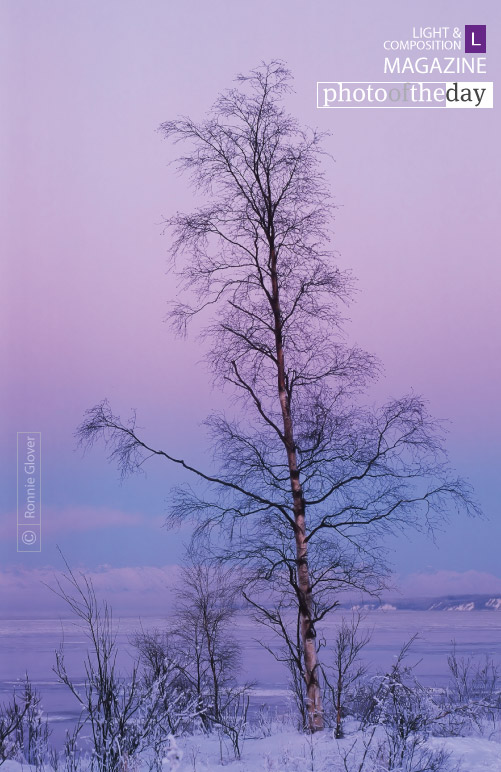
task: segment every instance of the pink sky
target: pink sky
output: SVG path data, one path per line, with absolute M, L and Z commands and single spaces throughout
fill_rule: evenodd
M 254 67 L 261 59 L 284 58 L 294 73 L 296 90 L 288 105 L 302 122 L 333 131 L 325 147 L 337 161 L 326 168 L 336 197 L 335 242 L 342 263 L 356 274 L 360 293 L 352 311 L 351 337 L 382 358 L 386 370 L 374 396 L 396 395 L 411 388 L 429 398 L 433 413 L 450 420 L 449 451 L 459 470 L 473 481 L 489 522 L 458 522 L 438 539 L 438 548 L 422 539 L 392 541 L 394 565 L 400 574 L 442 571 L 500 576 L 498 552 L 501 535 L 498 499 L 500 416 L 498 391 L 500 379 L 499 111 L 316 111 L 316 80 L 382 80 L 383 39 L 409 36 L 412 26 L 488 24 L 488 79 L 498 83 L 501 29 L 499 3 L 425 1 L 415 5 L 389 0 L 380 5 L 367 0 L 352 6 L 340 0 L 322 0 L 309 9 L 300 2 L 251 3 L 131 1 L 5 0 L 0 9 L 0 85 L 6 109 L 0 133 L 2 248 L 0 297 L 2 382 L 0 408 L 5 427 L 0 440 L 3 473 L 2 516 L 9 521 L 15 510 L 15 433 L 26 429 L 43 431 L 47 551 L 41 556 L 18 557 L 12 539 L 4 541 L 3 562 L 28 568 L 56 563 L 55 544 L 60 542 L 76 562 L 163 567 L 178 560 L 183 535 L 171 537 L 159 529 L 169 484 L 178 481 L 171 470 L 154 464 L 147 477 L 120 486 L 101 449 L 84 459 L 74 452 L 73 432 L 85 409 L 106 396 L 118 413 L 134 407 L 151 440 L 196 460 L 205 458 L 198 422 L 225 398 L 210 389 L 197 342 L 175 340 L 162 320 L 176 286 L 166 272 L 168 240 L 162 233 L 162 218 L 194 204 L 191 195 L 168 163 L 175 153 L 155 130 L 161 122 L 183 112 L 199 118 L 236 73 Z M 63 526 L 65 512 L 88 511 L 87 535 Z

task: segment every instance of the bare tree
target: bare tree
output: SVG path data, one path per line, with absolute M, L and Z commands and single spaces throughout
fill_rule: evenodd
M 64 640 L 56 654 L 55 672 L 61 682 L 67 686 L 81 708 L 80 727 L 86 726 L 90 728 L 92 748 L 92 768 L 102 772 L 115 772 L 125 768 L 135 755 L 151 746 L 156 747 L 159 733 L 165 743 L 168 732 L 168 722 L 176 708 L 179 720 L 184 712 L 189 718 L 196 710 L 194 703 L 186 705 L 185 700 L 172 683 L 172 675 L 178 675 L 174 662 L 164 662 L 156 678 L 144 681 L 140 676 L 139 663 L 134 661 L 130 675 L 122 675 L 117 668 L 117 632 L 110 605 L 98 601 L 92 581 L 83 574 L 75 575 L 66 562 L 67 571 L 52 590 L 64 600 L 81 623 L 90 645 L 85 661 L 85 675 L 83 685 L 78 684 L 66 668 Z
M 377 724 L 384 728 L 384 738 L 377 751 L 378 769 L 399 772 L 440 772 L 447 767 L 448 754 L 442 749 L 436 751 L 426 747 L 426 742 L 433 729 L 437 727 L 447 714 L 437 703 L 433 690 L 427 689 L 419 682 L 415 674 L 415 669 L 418 663 L 408 664 L 408 658 L 413 644 L 419 637 L 416 633 L 402 647 L 389 671 L 374 680 L 376 687 L 366 720 L 371 725 Z M 375 737 L 370 726 L 370 738 Z
M 360 628 L 363 618 L 361 612 L 354 612 L 349 622 L 343 617 L 339 626 L 334 644 L 334 661 L 332 665 L 325 665 L 322 669 L 326 686 L 326 690 L 329 694 L 334 708 L 335 722 L 335 737 L 339 740 L 343 735 L 342 720 L 350 693 L 367 672 L 367 668 L 360 658 L 362 650 L 369 643 L 371 636 L 371 631 L 362 632 Z
M 285 576 L 294 594 L 299 623 L 309 726 L 312 732 L 323 727 L 313 595 L 323 586 L 329 588 L 331 609 L 338 586 L 340 543 L 351 564 L 373 562 L 379 536 L 403 527 L 433 528 L 436 518 L 445 518 L 453 507 L 474 510 L 468 487 L 448 470 L 439 426 L 428 414 L 424 401 L 413 395 L 391 400 L 378 409 L 362 406 L 361 394 L 378 372 L 378 361 L 358 348 L 347 345 L 342 329 L 342 306 L 350 297 L 353 280 L 334 265 L 328 228 L 333 208 L 321 167 L 323 135 L 303 128 L 284 110 L 283 99 L 290 87 L 290 74 L 281 62 L 272 62 L 238 78 L 238 86 L 220 95 L 207 119 L 199 123 L 187 118 L 166 122 L 161 128 L 165 136 L 188 147 L 179 162 L 207 203 L 188 215 L 178 214 L 170 221 L 184 299 L 172 307 L 172 321 L 181 332 L 198 313 L 205 320 L 208 360 L 216 381 L 230 386 L 243 408 L 239 418 L 214 415 L 207 421 L 214 450 L 214 465 L 205 471 L 166 450 L 154 447 L 138 434 L 134 416 L 129 423 L 114 415 L 106 400 L 88 411 L 77 433 L 85 446 L 103 437 L 123 475 L 139 470 L 149 455 L 161 456 L 194 474 L 207 489 L 181 489 L 171 499 L 171 521 L 193 519 L 196 523 L 195 536 L 208 544 L 212 532 L 219 531 L 212 547 L 247 571 L 280 583 Z M 318 574 L 312 579 L 310 568 L 314 563 Z
M 197 561 L 192 555 L 182 570 L 180 583 L 177 589 L 176 618 L 178 623 L 176 633 L 177 644 L 186 652 L 189 664 L 186 673 L 191 679 L 200 704 L 200 713 L 209 724 L 221 724 L 230 706 L 240 691 L 236 685 L 235 676 L 240 664 L 240 647 L 231 630 L 237 610 L 237 599 L 240 594 L 240 586 L 235 582 L 234 573 L 220 566 Z
M 172 629 L 167 633 L 152 631 L 138 633 L 133 640 L 141 655 L 141 659 L 146 668 L 148 684 L 161 677 L 167 662 L 174 662 L 177 673 L 174 684 L 186 703 L 195 705 L 193 713 L 204 731 L 217 730 L 229 737 L 236 755 L 240 756 L 240 741 L 245 728 L 251 683 L 238 684 L 237 676 L 241 661 L 241 646 L 233 634 L 238 601 L 241 597 L 241 577 L 237 577 L 234 570 L 202 560 L 189 553 L 175 591 L 176 601 Z M 178 727 L 170 727 L 173 733 Z
M 23 717 L 16 730 L 16 741 L 21 759 L 39 770 L 43 768 L 48 754 L 48 744 L 50 732 L 48 718 L 43 713 L 41 696 L 32 684 L 27 674 L 26 674 L 23 686 L 23 691 L 21 696 Z
M 20 703 L 15 692 L 13 699 L 9 704 L 0 706 L 0 765 L 14 756 L 17 749 L 17 732 L 29 707 L 28 702 Z
M 48 724 L 42 720 L 42 714 L 40 708 L 40 696 L 33 687 L 27 675 L 20 693 L 15 690 L 10 701 L 0 706 L 0 765 L 20 754 L 27 763 L 33 763 L 40 767 L 41 753 L 47 747 L 48 733 Z M 40 748 L 40 740 L 43 740 L 44 748 Z
M 290 554 L 284 562 L 288 568 L 287 573 L 280 576 L 276 573 L 272 582 L 269 561 L 272 551 L 269 545 L 260 562 L 260 569 L 256 558 L 256 568 L 243 591 L 243 595 L 252 609 L 256 621 L 272 630 L 282 642 L 281 648 L 261 642 L 277 661 L 283 663 L 289 671 L 291 689 L 299 714 L 302 728 L 307 730 L 309 726 L 306 672 L 301 635 L 301 621 L 296 592 L 297 582 L 294 554 Z M 316 550 L 309 556 L 309 568 L 312 591 L 312 622 L 315 627 L 332 611 L 337 608 L 343 591 L 357 589 L 364 591 L 370 590 L 376 594 L 384 587 L 384 566 L 366 551 L 365 562 L 359 561 L 347 550 L 333 544 L 328 551 Z M 324 691 L 331 693 L 324 666 L 322 670 L 325 682 Z M 317 636 L 317 654 L 324 642 L 322 636 Z M 286 540 L 282 539 L 281 557 L 286 555 Z
M 463 734 L 474 727 L 478 731 L 494 734 L 499 725 L 501 714 L 500 669 L 491 656 L 487 654 L 480 661 L 470 656 L 459 656 L 456 646 L 456 642 L 452 640 L 452 649 L 447 659 L 451 678 L 448 687 L 443 695 L 443 706 L 444 716 L 447 720 L 444 729 L 450 734 Z

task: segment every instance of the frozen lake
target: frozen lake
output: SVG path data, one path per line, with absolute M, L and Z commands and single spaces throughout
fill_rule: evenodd
M 373 630 L 372 638 L 365 650 L 364 657 L 373 672 L 385 670 L 390 666 L 401 645 L 417 632 L 420 638 L 414 643 L 410 662 L 418 662 L 416 672 L 425 685 L 443 685 L 447 679 L 447 656 L 451 649 L 451 643 L 454 639 L 459 656 L 491 656 L 501 665 L 501 613 L 484 611 L 464 612 L 450 611 L 373 611 L 366 614 L 362 627 Z M 3 620 L 0 624 L 0 696 L 8 696 L 27 670 L 33 683 L 42 694 L 44 710 L 48 715 L 53 731 L 53 741 L 56 746 L 79 714 L 74 699 L 66 687 L 58 683 L 52 669 L 62 636 L 63 624 L 67 667 L 78 683 L 83 680 L 83 661 L 87 645 L 84 633 L 69 620 L 40 619 L 36 620 Z M 273 643 L 271 633 L 242 615 L 234 631 L 243 645 L 243 679 L 256 681 L 253 699 L 254 706 L 265 704 L 280 707 L 287 705 L 287 671 L 260 645 L 259 640 Z M 122 618 L 119 624 L 120 666 L 126 673 L 129 669 L 133 654 L 129 643 L 131 635 L 142 625 L 143 629 L 168 629 L 168 622 L 162 618 L 135 618 Z M 339 610 L 320 631 L 328 639 L 333 639 L 342 614 Z M 328 662 L 329 650 L 323 649 L 322 660 Z

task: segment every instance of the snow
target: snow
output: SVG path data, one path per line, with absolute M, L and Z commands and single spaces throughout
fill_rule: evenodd
M 466 737 L 450 737 L 452 738 L 434 739 L 430 741 L 430 745 L 436 749 L 439 747 L 443 747 L 452 754 L 451 761 L 459 762 L 461 765 L 460 769 L 465 772 L 500 772 L 501 768 L 501 744 L 484 738 Z
M 349 736 L 339 742 L 333 739 L 331 732 L 319 733 L 311 738 L 293 731 L 289 731 L 260 739 L 249 739 L 245 741 L 241 761 L 227 761 L 221 767 L 219 743 L 216 738 L 197 737 L 178 742 L 183 751 L 183 760 L 178 770 L 184 772 L 191 770 L 198 772 L 252 772 L 322 772 L 340 772 L 344 769 L 340 751 L 347 750 L 353 744 L 354 736 Z M 432 738 L 427 746 L 437 751 L 442 747 L 451 754 L 449 767 L 453 769 L 458 763 L 461 772 L 501 772 L 501 744 L 481 737 Z
M 446 609 L 448 611 L 465 611 L 469 612 L 475 610 L 475 606 L 474 602 L 468 602 L 470 603 L 465 603 L 454 606 L 451 606 Z
M 283 731 L 275 731 L 271 736 L 262 738 L 249 738 L 244 741 L 241 761 L 231 758 L 231 750 L 215 736 L 199 735 L 178 739 L 170 755 L 170 760 L 165 760 L 163 767 L 165 772 L 259 772 L 340 772 L 344 770 L 341 753 L 349 749 L 358 736 L 356 732 L 339 741 L 333 739 L 332 732 L 327 730 L 312 737 L 307 736 L 291 729 L 284 728 Z M 428 747 L 436 751 L 443 748 L 451 754 L 449 765 L 451 770 L 455 770 L 458 764 L 460 772 L 501 772 L 501 743 L 480 737 L 450 737 L 446 738 L 433 738 L 428 741 Z M 34 767 L 10 760 L 1 765 L 2 772 L 34 772 Z M 147 764 L 138 768 L 138 772 L 147 772 Z

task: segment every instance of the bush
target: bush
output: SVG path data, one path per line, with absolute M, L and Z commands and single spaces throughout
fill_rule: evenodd
M 83 573 L 77 578 L 68 566 L 63 582 L 58 582 L 56 592 L 70 607 L 82 624 L 91 646 L 85 661 L 85 678 L 83 689 L 78 688 L 66 668 L 63 644 L 56 654 L 56 665 L 54 669 L 61 682 L 68 687 L 82 709 L 84 726 L 90 728 L 91 744 L 91 766 L 99 772 L 116 772 L 127 767 L 138 754 L 152 746 L 156 751 L 158 766 L 173 721 L 196 712 L 196 704 L 187 703 L 175 682 L 178 672 L 175 662 L 163 661 L 159 671 L 142 677 L 139 662 L 134 662 L 130 676 L 122 676 L 116 667 L 117 651 L 116 633 L 111 608 L 105 603 L 99 604 L 92 583 Z
M 49 729 L 47 720 L 43 716 L 40 696 L 26 675 L 20 694 L 14 693 L 10 702 L 0 709 L 0 764 L 9 759 L 15 759 L 33 765 L 37 770 L 42 767 L 48 752 Z

